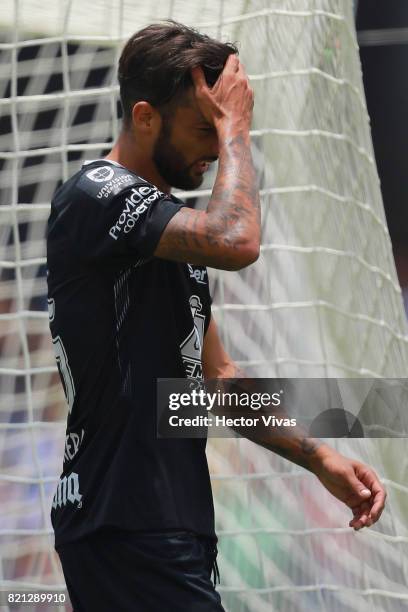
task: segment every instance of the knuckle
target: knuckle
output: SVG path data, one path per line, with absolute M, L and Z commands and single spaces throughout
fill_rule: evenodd
M 351 481 L 353 476 L 352 472 L 347 468 L 345 467 L 339 467 L 337 471 L 337 475 L 340 477 Z
M 361 471 L 361 476 L 363 479 L 369 477 L 371 474 L 370 469 L 364 466 Z

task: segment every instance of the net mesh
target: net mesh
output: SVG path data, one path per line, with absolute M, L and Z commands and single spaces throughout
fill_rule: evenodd
M 340 0 L 203 0 L 199 4 L 180 0 L 158 0 L 153 4 L 95 0 L 92 4 L 76 1 L 5 0 L 0 20 L 0 86 L 2 95 L 0 122 L 0 258 L 2 281 L 0 289 L 0 504 L 0 586 L 65 586 L 54 548 L 49 512 L 62 461 L 67 408 L 56 368 L 49 334 L 46 294 L 45 227 L 54 188 L 76 171 L 84 160 L 104 156 L 118 134 L 116 66 L 122 44 L 133 31 L 159 18 L 173 17 L 221 39 L 236 41 L 257 97 L 252 132 L 253 152 L 260 180 L 263 223 L 261 256 L 256 264 L 238 273 L 212 271 L 213 309 L 227 350 L 252 376 L 279 377 L 373 376 L 404 377 L 408 363 L 407 328 L 381 198 L 361 80 L 351 2 Z M 245 440 L 210 440 L 208 453 L 212 474 L 220 548 L 221 594 L 227 611 L 244 612 L 271 610 L 395 611 L 407 609 L 407 531 L 405 517 L 408 510 L 406 440 L 337 440 L 336 448 L 373 466 L 387 485 L 390 500 L 379 525 L 356 534 L 347 527 L 349 512 L 331 498 L 312 475 Z M 195 200 L 198 207 L 206 206 L 214 176 L 209 176 L 199 192 L 177 194 Z

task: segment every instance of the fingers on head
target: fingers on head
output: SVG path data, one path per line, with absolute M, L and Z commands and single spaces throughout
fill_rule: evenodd
M 228 57 L 224 67 L 224 71 L 228 72 L 226 71 L 236 72 L 239 70 L 240 66 L 241 65 L 237 54 L 233 53 Z
M 191 69 L 191 76 L 194 84 L 197 86 L 201 87 L 206 86 L 206 82 L 203 70 L 201 66 L 197 66 Z

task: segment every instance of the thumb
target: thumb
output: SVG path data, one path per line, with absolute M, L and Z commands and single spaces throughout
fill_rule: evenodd
M 362 497 L 367 498 L 371 497 L 371 492 L 370 490 L 366 488 L 362 488 L 359 492 L 359 493 Z
M 350 469 L 347 470 L 347 475 L 348 485 L 352 488 L 353 494 L 363 501 L 368 500 L 371 496 L 371 490 L 367 488 L 367 486 L 359 477 L 355 466 L 353 464 Z
M 354 490 L 357 495 L 363 499 L 367 499 L 371 496 L 371 492 L 360 480 L 359 481 L 357 477 L 353 478 L 351 483 Z

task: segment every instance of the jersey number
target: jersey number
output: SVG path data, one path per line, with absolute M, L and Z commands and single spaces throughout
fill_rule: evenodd
M 58 335 L 56 338 L 52 337 L 55 355 L 64 390 L 70 413 L 72 409 L 75 397 L 75 389 L 74 382 L 68 361 L 67 355 L 61 338 Z M 49 321 L 52 322 L 55 316 L 55 303 L 54 299 L 48 299 Z

